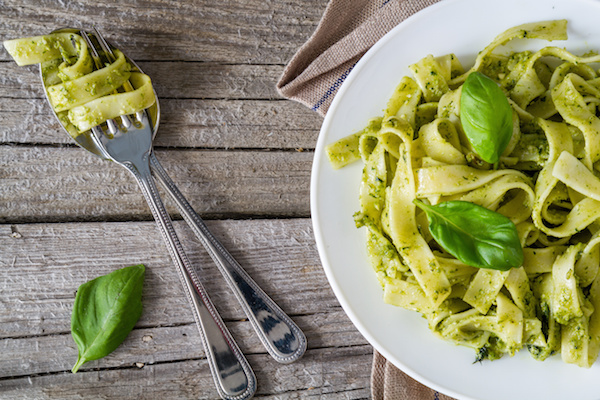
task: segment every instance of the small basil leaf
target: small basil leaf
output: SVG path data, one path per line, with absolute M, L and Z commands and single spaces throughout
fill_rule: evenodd
M 523 262 L 523 252 L 515 225 L 510 219 L 496 212 L 470 202 L 462 201 L 447 201 L 434 206 L 425 204 L 418 200 L 413 201 L 420 208 L 426 212 L 429 222 L 429 228 L 432 235 L 439 245 L 452 255 L 466 264 L 474 267 L 500 270 L 504 271 L 521 266 Z
M 77 292 L 72 313 L 71 328 L 72 336 L 78 348 L 79 354 L 78 359 L 72 370 L 74 374 L 86 362 L 104 357 L 116 349 L 128 335 L 141 315 L 142 311 L 141 297 L 145 271 L 145 266 L 140 264 L 117 270 L 107 275 L 99 277 L 81 285 Z
M 474 150 L 482 160 L 495 165 L 512 137 L 513 129 L 512 109 L 507 98 L 500 87 L 491 79 L 476 70 L 468 76 L 462 87 L 460 102 L 460 118 L 463 129 Z

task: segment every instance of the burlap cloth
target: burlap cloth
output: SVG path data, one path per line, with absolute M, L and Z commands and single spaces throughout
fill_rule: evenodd
M 287 66 L 277 85 L 277 89 L 282 96 L 295 100 L 309 107 L 324 116 L 337 91 L 356 63 L 368 49 L 390 30 L 412 14 L 435 3 L 440 0 L 331 0 L 316 30 L 306 43 L 299 49 Z M 399 370 L 375 350 L 372 367 L 371 382 L 372 398 L 376 400 L 405 400 L 452 400 L 451 398 L 420 384 Z

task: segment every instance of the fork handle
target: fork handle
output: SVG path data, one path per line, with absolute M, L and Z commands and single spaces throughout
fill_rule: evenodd
M 179 275 L 185 288 L 188 299 L 192 305 L 196 322 L 198 326 L 209 365 L 219 394 L 223 399 L 232 400 L 242 400 L 250 398 L 254 395 L 256 388 L 256 378 L 249 364 L 232 337 L 206 292 L 189 260 L 185 254 L 173 227 L 172 222 L 159 195 L 150 170 L 149 154 L 145 154 L 144 160 L 134 163 L 124 163 L 125 167 L 134 175 L 140 187 L 156 221 L 174 262 L 178 268 Z
M 150 163 L 156 177 L 175 201 L 182 215 L 208 252 L 229 285 L 263 344 L 271 356 L 280 363 L 291 363 L 303 355 L 307 346 L 307 341 L 305 335 L 293 321 L 256 283 L 210 231 L 168 175 L 153 153 L 150 154 Z

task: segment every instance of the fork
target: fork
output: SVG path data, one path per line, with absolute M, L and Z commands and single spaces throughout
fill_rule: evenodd
M 195 319 L 198 326 L 211 371 L 220 396 L 225 399 L 240 400 L 252 397 L 256 389 L 256 379 L 247 361 L 236 344 L 209 298 L 188 258 L 185 254 L 173 227 L 172 222 L 158 193 L 153 176 L 162 184 L 175 201 L 182 215 L 206 249 L 231 288 L 264 346 L 272 357 L 279 362 L 288 363 L 297 360 L 306 351 L 306 338 L 300 329 L 250 277 L 208 229 L 160 164 L 153 151 L 152 142 L 154 131 L 147 109 L 132 116 L 121 116 L 120 121 L 108 120 L 105 127 L 97 126 L 92 128 L 90 136 L 101 156 L 115 162 L 129 170 L 137 181 L 150 208 L 169 250 L 170 255 L 177 267 L 189 300 L 193 306 Z M 110 47 L 99 32 L 94 29 L 94 36 L 98 44 L 94 43 L 87 32 L 81 30 L 81 35 L 88 43 L 92 56 L 99 68 L 103 63 L 101 52 L 109 62 L 114 61 L 114 55 Z
M 152 128 L 147 111 L 139 112 L 134 121 L 127 116 L 122 116 L 120 124 L 113 120 L 107 121 L 107 134 L 101 126 L 93 127 L 91 137 L 103 157 L 113 161 L 129 170 L 136 179 L 149 206 L 167 246 L 171 257 L 178 268 L 179 277 L 184 285 L 188 299 L 193 306 L 194 316 L 199 329 L 207 358 L 219 395 L 225 399 L 244 399 L 252 397 L 256 389 L 256 378 L 250 366 L 232 337 L 207 294 L 189 260 L 185 254 L 173 227 L 172 222 L 159 195 L 151 174 L 150 159 L 152 152 Z M 88 41 L 88 45 L 98 66 L 102 64 L 98 50 L 85 32 L 80 33 Z

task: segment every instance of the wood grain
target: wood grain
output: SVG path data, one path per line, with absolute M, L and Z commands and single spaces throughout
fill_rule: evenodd
M 157 398 L 176 372 L 180 377 L 169 398 L 189 398 L 193 392 L 201 398 L 212 398 L 211 379 L 194 321 L 177 277 L 157 230 L 152 222 L 86 223 L 0 225 L 0 277 L 3 306 L 0 310 L 0 391 L 3 399 L 19 396 L 69 399 L 79 395 L 91 395 L 110 398 L 120 391 L 144 398 Z M 242 221 L 208 221 L 208 226 L 249 273 L 298 324 L 308 337 L 309 350 L 301 362 L 291 366 L 280 366 L 269 358 L 224 282 L 185 224 L 176 221 L 176 228 L 193 264 L 197 265 L 203 282 L 241 348 L 248 357 L 261 384 L 259 388 L 267 397 L 292 391 L 299 397 L 335 398 L 343 394 L 349 398 L 365 398 L 369 389 L 365 384 L 370 369 L 371 349 L 340 308 L 327 283 L 316 253 L 309 219 Z M 143 297 L 144 312 L 136 327 L 119 349 L 104 359 L 87 364 L 75 376 L 68 372 L 76 358 L 77 350 L 70 336 L 70 315 L 76 289 L 83 282 L 121 267 L 141 262 L 148 266 Z M 154 384 L 159 384 L 161 389 L 149 389 Z M 94 382 L 93 392 L 86 386 Z M 346 380 L 351 375 L 355 383 Z
M 16 378 L 0 382 L 0 390 L 4 400 L 20 400 L 26 398 L 71 400 L 84 398 L 107 399 L 213 399 L 217 398 L 205 359 L 192 359 L 190 360 L 165 363 L 130 365 L 125 367 L 108 369 L 96 368 L 84 370 L 75 374 L 66 371 L 53 374 L 47 374 Z M 301 362 L 288 365 L 278 364 L 265 355 L 251 355 L 247 357 L 257 377 L 258 383 L 256 398 L 271 399 L 365 399 L 370 397 L 370 390 L 368 384 L 372 354 L 370 346 L 349 347 L 308 350 Z
M 204 65 L 200 63 L 153 63 L 146 70 L 152 77 L 161 107 L 161 116 L 159 132 L 155 141 L 157 147 L 264 149 L 314 149 L 322 118 L 311 110 L 297 103 L 281 100 L 274 91 L 276 80 L 275 72 L 263 71 L 261 67 Z M 0 143 L 25 144 L 71 144 L 72 140 L 63 130 L 54 117 L 44 96 L 37 71 L 7 63 L 0 63 L 0 93 L 7 93 L 11 96 L 0 96 Z M 173 83 L 170 78 L 170 72 L 178 77 Z
M 224 63 L 265 64 L 285 64 L 315 29 L 326 5 L 327 0 L 288 1 L 240 0 L 220 1 L 204 0 L 192 1 L 146 0 L 115 2 L 110 0 L 94 1 L 75 1 L 66 3 L 42 2 L 35 0 L 21 0 L 3 3 L 3 22 L 0 26 L 0 38 L 10 38 L 46 34 L 55 29 L 67 26 L 78 27 L 95 26 L 120 48 L 126 45 L 133 50 L 127 53 L 135 60 L 216 61 Z M 7 55 L 2 52 L 2 59 L 6 61 Z
M 221 64 L 214 62 L 170 61 L 140 61 L 139 65 L 152 79 L 154 88 L 161 99 L 166 98 L 191 99 L 208 99 L 271 100 L 282 99 L 277 92 L 274 84 L 282 74 L 284 65 Z M 20 67 L 12 62 L 0 62 L 0 89 L 5 95 L 0 98 L 40 98 L 44 97 L 37 65 Z M 121 49 L 127 53 L 128 48 Z
M 142 263 L 147 266 L 147 280 L 144 293 L 146 314 L 139 323 L 143 326 L 175 325 L 194 323 L 174 267 L 154 222 L 119 222 L 115 223 L 79 223 L 0 225 L 1 268 L 0 272 L 3 295 L 1 300 L 11 306 L 0 308 L 0 337 L 18 337 L 39 334 L 65 333 L 69 330 L 70 308 L 77 287 L 82 283 L 97 276 L 128 265 Z M 269 220 L 235 220 L 207 221 L 208 227 L 264 290 L 289 313 L 297 315 L 322 314 L 339 307 L 323 273 L 315 247 L 309 219 L 293 219 Z M 187 254 L 226 320 L 241 320 L 245 317 L 208 255 L 188 227 L 181 221 L 176 221 L 175 226 Z M 290 292 L 296 293 L 292 298 L 286 295 Z
M 151 219 L 150 212 L 135 181 L 126 169 L 97 157 L 78 148 L 0 146 L 0 159 L 3 165 L 0 171 L 0 222 L 29 222 L 41 219 L 49 221 Z M 309 181 L 313 152 L 232 151 L 189 150 L 183 151 L 163 150 L 157 152 L 157 156 L 169 174 L 198 213 L 205 217 L 292 216 L 309 216 Z
M 307 108 L 282 98 L 274 88 L 288 61 L 315 30 L 329 0 L 192 0 L 93 0 L 61 1 L 13 0 L 0 3 L 0 38 L 5 39 L 42 34 L 63 26 L 97 27 L 150 75 L 161 105 L 160 129 L 154 142 L 158 159 L 211 230 L 262 288 L 293 318 L 308 337 L 308 350 L 302 359 L 290 365 L 277 364 L 265 351 L 242 310 L 204 249 L 177 213 L 170 199 L 164 199 L 185 250 L 226 324 L 250 362 L 258 380 L 257 399 L 369 399 L 372 349 L 343 311 L 326 278 L 315 247 L 310 216 L 309 185 L 315 145 L 323 118 Z M 61 129 L 46 102 L 36 66 L 17 67 L 2 48 L 0 52 L 0 398 L 4 400 L 39 399 L 217 399 L 217 395 L 195 323 L 174 266 L 137 185 L 125 169 L 83 151 Z M 78 285 L 116 269 L 141 262 L 147 265 L 142 316 L 124 343 L 108 357 L 86 364 L 76 375 L 69 372 L 78 353 L 70 333 L 70 314 Z

